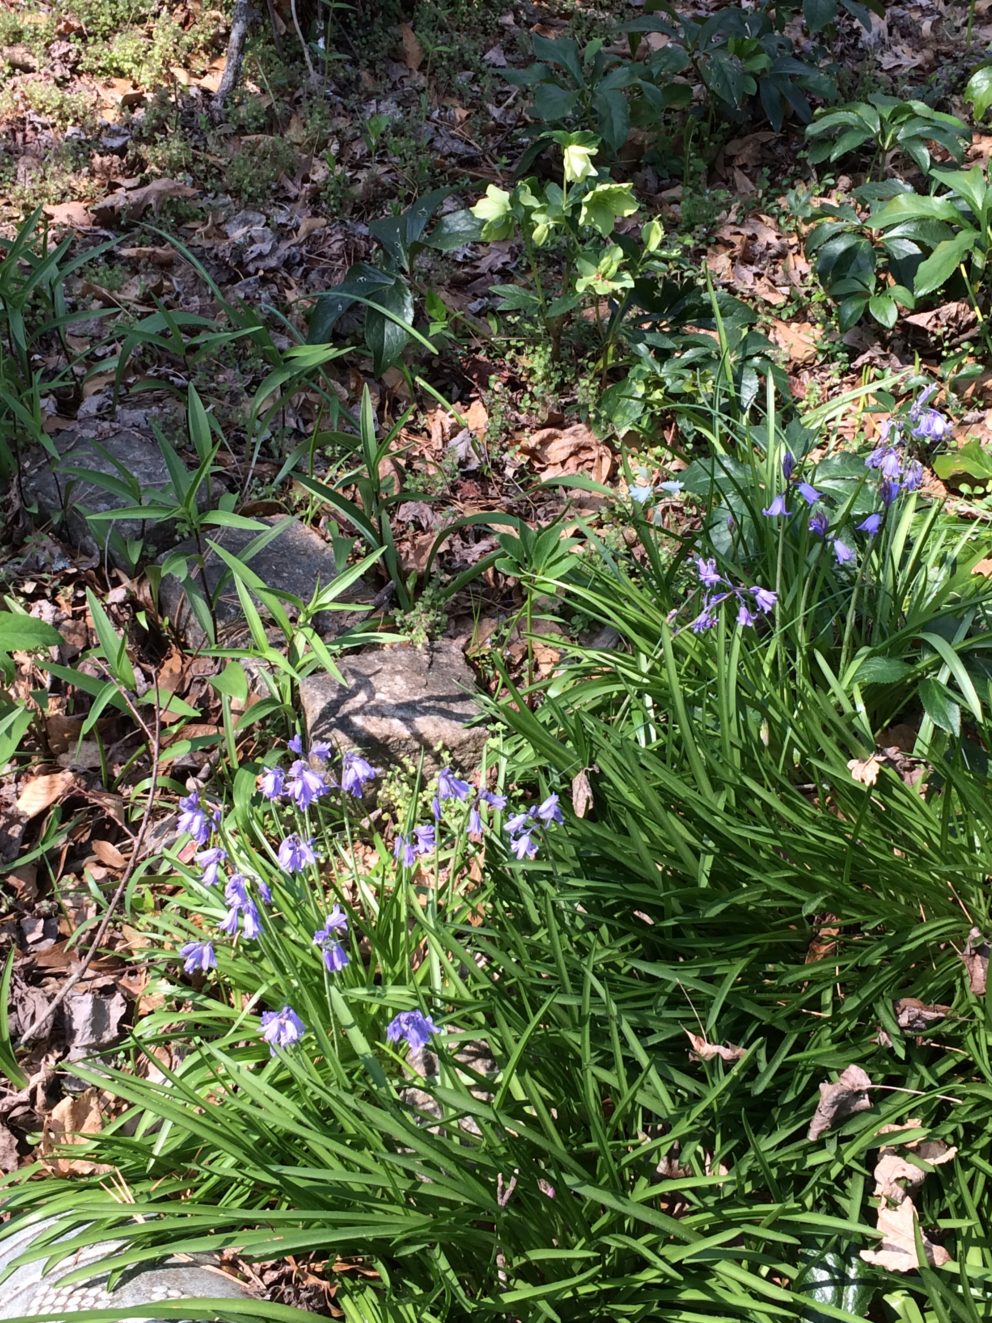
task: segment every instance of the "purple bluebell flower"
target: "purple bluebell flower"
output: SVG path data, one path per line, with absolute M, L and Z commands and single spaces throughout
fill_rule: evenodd
M 809 506 L 813 506 L 821 499 L 821 495 L 812 485 L 807 482 L 801 482 L 796 485 L 796 490 L 802 498 Z
M 521 812 L 512 816 L 505 824 L 505 830 L 512 835 L 524 830 L 532 824 L 532 815 L 528 812 Z
M 216 959 L 213 944 L 209 941 L 192 941 L 180 947 L 179 954 L 184 957 L 184 970 L 188 975 L 197 972 L 205 972 L 212 968 L 216 967 Z
M 324 965 L 329 973 L 337 973 L 349 963 L 348 955 L 338 938 L 347 935 L 348 927 L 348 919 L 337 903 L 331 914 L 327 916 L 325 926 L 314 933 L 313 942 L 321 948 Z
M 764 614 L 770 613 L 777 601 L 777 592 L 759 586 L 755 586 L 749 590 L 754 597 L 757 608 Z
M 219 846 L 214 846 L 196 853 L 195 858 L 196 863 L 204 869 L 201 880 L 204 886 L 211 887 L 215 886 L 219 879 L 219 869 L 221 864 L 227 860 L 227 852 Z
M 414 827 L 415 851 L 418 856 L 426 855 L 432 853 L 436 847 L 436 838 L 435 827 L 432 823 Z
M 630 498 L 638 504 L 643 505 L 654 496 L 654 487 L 644 484 L 636 484 L 628 487 L 628 494 Z
M 821 538 L 825 537 L 829 527 L 827 515 L 824 511 L 815 511 L 810 519 L 808 527 L 811 533 Z
M 743 601 L 741 601 L 738 608 L 737 621 L 738 625 L 742 627 L 750 627 L 754 625 L 756 618 Z
M 177 828 L 179 834 L 187 833 L 201 847 L 206 845 L 217 820 L 216 815 L 212 820 L 200 804 L 198 791 L 194 791 L 179 800 L 180 815 Z
M 344 754 L 341 782 L 341 788 L 347 793 L 356 798 L 360 798 L 364 792 L 365 786 L 376 778 L 378 772 L 366 759 L 356 752 L 350 751 Z
M 536 810 L 536 815 L 540 821 L 547 825 L 553 823 L 562 824 L 564 820 L 559 804 L 559 797 L 555 792 L 548 795 Z
M 301 734 L 297 733 L 287 741 L 287 748 L 298 757 L 303 756 L 303 748 Z
M 227 904 L 241 907 L 249 903 L 246 881 L 245 875 L 239 873 L 233 873 L 225 884 L 224 897 Z
M 898 481 L 888 479 L 884 479 L 880 482 L 878 490 L 879 496 L 884 506 L 888 508 L 896 499 L 900 490 L 900 485 Z
M 883 459 L 878 467 L 882 478 L 892 481 L 898 481 L 902 471 L 902 456 L 896 451 L 892 449 Z
M 225 887 L 224 898 L 229 907 L 228 913 L 218 926 L 219 930 L 230 936 L 234 936 L 237 932 L 240 918 L 245 939 L 254 940 L 261 934 L 261 917 L 255 903 L 248 894 L 245 876 L 236 873 L 231 875 Z
M 302 872 L 307 866 L 316 863 L 316 856 L 312 847 L 313 838 L 303 839 L 297 833 L 292 833 L 284 839 L 278 848 L 277 855 L 277 861 L 280 867 L 288 874 Z
M 420 1010 L 411 1010 L 398 1013 L 387 1026 L 386 1037 L 388 1042 L 405 1041 L 411 1049 L 416 1051 L 425 1047 L 431 1037 L 440 1032 L 430 1016 L 425 1016 Z
M 875 512 L 866 517 L 857 527 L 857 531 L 866 533 L 870 537 L 874 537 L 879 531 L 883 521 L 883 517 L 881 513 Z
M 855 551 L 838 538 L 833 539 L 833 551 L 838 564 L 843 565 L 848 563 L 855 559 L 856 555 Z
M 500 811 L 506 807 L 507 799 L 504 795 L 484 789 L 480 789 L 478 793 L 478 799 L 492 808 Z
M 532 859 L 537 856 L 538 846 L 533 836 L 534 826 L 510 841 L 511 851 L 519 862 L 526 858 Z
M 709 604 L 704 604 L 703 610 L 690 623 L 690 629 L 693 633 L 700 634 L 716 626 L 717 622 L 717 618 Z
M 285 770 L 279 766 L 274 766 L 266 769 L 261 775 L 258 782 L 258 789 L 263 797 L 269 800 L 275 800 L 283 795 L 285 784 Z
M 433 817 L 436 823 L 440 822 L 442 814 L 441 803 L 436 793 L 432 798 L 431 807 Z
M 932 383 L 921 389 L 920 393 L 910 408 L 910 417 L 915 420 L 920 417 L 923 411 L 932 397 L 938 390 L 938 383 Z
M 440 801 L 452 799 L 463 800 L 470 794 L 471 788 L 468 782 L 457 777 L 450 768 L 443 768 L 438 775 L 438 783 L 437 796 Z
M 784 454 L 782 460 L 782 469 L 783 477 L 786 482 L 790 480 L 795 468 L 796 460 L 792 452 L 787 450 Z
M 918 490 L 922 483 L 924 470 L 922 463 L 918 460 L 910 460 L 904 467 L 902 482 L 903 491 L 912 492 Z
M 936 409 L 928 408 L 921 415 L 912 431 L 912 436 L 930 441 L 940 441 L 952 431 L 952 425 L 949 419 Z
M 289 1047 L 300 1041 L 306 1031 L 304 1023 L 291 1007 L 287 1005 L 278 1012 L 264 1012 L 261 1017 L 262 1036 L 269 1045 L 271 1054 L 275 1055 L 277 1050 Z
M 304 810 L 329 791 L 324 777 L 310 766 L 308 762 L 298 758 L 291 766 L 289 776 L 285 784 L 285 791 L 299 809 Z
M 472 805 L 469 814 L 466 829 L 467 835 L 481 835 L 483 831 L 483 823 L 479 807 L 479 800 L 477 799 Z
M 261 935 L 262 929 L 260 912 L 254 902 L 249 899 L 248 904 L 241 909 L 242 927 L 243 934 L 246 940 L 256 940 Z
M 776 494 L 773 498 L 769 507 L 762 509 L 762 513 L 765 517 L 774 518 L 789 515 L 784 494 Z
M 413 867 L 416 861 L 416 851 L 412 839 L 401 833 L 397 833 L 394 844 L 394 858 L 404 867 Z
M 310 756 L 320 761 L 325 762 L 329 759 L 331 752 L 331 744 L 326 741 L 317 741 L 310 746 Z
M 234 937 L 238 930 L 241 908 L 237 905 L 231 905 L 226 914 L 223 920 L 218 923 L 218 930 L 228 936 Z
M 715 558 L 705 559 L 697 557 L 696 564 L 699 583 L 705 587 L 713 587 L 723 583 L 723 577 L 717 572 Z
M 265 906 L 271 907 L 273 900 L 271 889 L 267 883 L 261 879 L 256 879 L 256 885 L 259 896 Z

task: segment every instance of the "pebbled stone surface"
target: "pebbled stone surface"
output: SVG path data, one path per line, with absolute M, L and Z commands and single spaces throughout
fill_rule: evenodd
M 149 1306 L 143 1323 L 161 1323 L 154 1308 L 155 1302 L 197 1298 L 251 1299 L 251 1293 L 240 1283 L 204 1262 L 182 1263 L 168 1258 L 161 1266 L 139 1268 L 127 1274 L 112 1292 L 108 1290 L 108 1274 L 100 1270 L 102 1262 L 122 1248 L 121 1241 L 107 1240 L 81 1248 L 45 1271 L 46 1257 L 11 1268 L 16 1259 L 25 1252 L 40 1247 L 40 1240 L 53 1247 L 70 1236 L 46 1240 L 58 1220 L 51 1218 L 21 1228 L 0 1242 L 0 1321 L 33 1314 L 52 1322 L 70 1317 L 76 1310 Z M 77 1283 L 62 1285 L 62 1278 L 84 1266 L 93 1268 L 91 1277 Z
M 306 602 L 318 587 L 325 587 L 339 575 L 333 549 L 321 537 L 292 516 L 263 516 L 256 521 L 267 527 L 282 526 L 281 530 L 246 563 L 269 588 L 290 593 Z M 247 637 L 247 627 L 233 577 L 223 559 L 208 549 L 203 570 L 190 559 L 195 582 L 203 584 L 214 601 L 219 643 L 235 644 Z M 183 582 L 172 574 L 163 574 L 159 590 L 159 606 L 188 647 L 195 650 L 207 645 L 208 639 L 192 611 Z M 342 633 L 363 618 L 355 608 L 372 600 L 373 590 L 359 579 L 339 599 L 353 607 L 348 611 L 324 611 L 314 621 L 321 636 L 327 638 Z M 241 559 L 245 549 L 263 530 L 214 527 L 205 529 L 202 535 Z M 186 540 L 167 553 L 197 556 L 196 541 Z M 266 621 L 266 613 L 259 603 L 262 618 Z
M 145 521 L 129 518 L 90 526 L 84 512 L 105 513 L 133 503 L 72 472 L 75 468 L 88 469 L 125 481 L 110 455 L 137 481 L 144 502 L 171 488 L 169 473 L 156 440 L 150 432 L 118 422 L 89 420 L 64 429 L 51 438 L 59 453 L 59 460 L 46 455 L 25 468 L 22 485 L 27 504 L 37 505 L 40 515 L 63 528 L 67 539 L 86 555 L 106 557 L 118 568 L 128 570 L 126 557 L 115 552 L 110 533 L 117 533 L 124 539 L 145 539 L 144 561 L 151 559 L 175 539 L 175 526 L 165 521 Z
M 346 683 L 343 688 L 328 674 L 314 674 L 301 681 L 300 693 L 309 741 L 330 740 L 345 748 L 355 748 L 388 764 L 406 757 L 416 760 L 423 754 L 425 771 L 429 776 L 441 766 L 433 748 L 441 743 L 448 751 L 453 765 L 467 771 L 477 766 L 488 733 L 483 726 L 468 727 L 481 716 L 474 677 L 459 645 L 445 639 L 422 649 L 407 644 L 349 654 L 338 662 Z

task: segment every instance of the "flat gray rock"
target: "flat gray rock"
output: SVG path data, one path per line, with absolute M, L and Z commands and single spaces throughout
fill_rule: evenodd
M 332 547 L 317 534 L 291 516 L 264 516 L 255 521 L 267 528 L 281 526 L 281 530 L 245 563 L 271 589 L 289 593 L 307 603 L 317 589 L 332 583 L 339 573 Z M 178 544 L 168 555 L 185 555 L 194 581 L 213 601 L 219 643 L 235 644 L 244 640 L 248 632 L 241 603 L 230 569 L 214 551 L 208 549 L 202 569 L 196 562 L 197 544 L 191 539 Z M 208 644 L 207 635 L 190 607 L 187 590 L 178 577 L 164 573 L 159 590 L 159 605 L 189 649 L 196 650 Z M 356 581 L 338 599 L 350 605 L 349 611 L 323 611 L 314 622 L 320 636 L 327 638 L 340 634 L 363 618 L 356 606 L 370 604 L 374 591 L 361 580 Z M 207 527 L 201 535 L 243 560 L 245 549 L 265 530 Z M 258 603 L 263 621 L 270 620 L 262 604 Z M 286 607 L 290 617 L 296 616 L 293 608 Z M 271 636 L 281 643 L 281 633 Z
M 407 757 L 416 761 L 423 753 L 425 773 L 431 774 L 442 765 L 434 750 L 442 744 L 455 767 L 469 771 L 478 764 L 487 736 L 485 727 L 469 725 L 481 716 L 474 677 L 459 645 L 443 640 L 421 649 L 407 644 L 349 654 L 338 662 L 346 683 L 343 688 L 328 674 L 312 674 L 300 683 L 300 693 L 309 741 L 328 740 L 388 763 Z
M 62 527 L 68 540 L 85 555 L 106 555 L 117 568 L 129 570 L 128 558 L 117 541 L 142 539 L 145 545 L 139 561 L 149 561 L 176 538 L 175 526 L 172 522 L 128 518 L 90 524 L 85 514 L 107 513 L 142 501 L 146 502 L 171 489 L 168 469 L 155 438 L 148 431 L 114 421 L 88 420 L 63 430 L 50 438 L 59 451 L 59 459 L 45 455 L 24 469 L 23 486 L 25 498 L 45 518 Z M 121 484 L 132 478 L 140 495 L 132 501 L 76 473 L 77 468 L 103 474 Z
M 69 1318 L 74 1310 L 149 1306 L 143 1323 L 159 1323 L 154 1306 L 156 1302 L 198 1298 L 250 1299 L 252 1295 L 242 1284 L 210 1265 L 208 1260 L 186 1263 L 167 1257 L 160 1266 L 137 1268 L 127 1273 L 112 1292 L 108 1288 L 109 1274 L 101 1269 L 102 1263 L 125 1247 L 122 1241 L 107 1240 L 78 1249 L 45 1271 L 46 1260 L 59 1242 L 71 1238 L 64 1235 L 51 1241 L 50 1234 L 58 1219 L 50 1218 L 19 1229 L 0 1241 L 0 1320 L 32 1315 L 51 1321 Z M 38 1250 L 44 1245 L 49 1247 L 45 1256 L 15 1267 L 16 1260 L 26 1252 Z M 93 1270 L 86 1280 L 64 1285 L 62 1279 L 84 1266 Z

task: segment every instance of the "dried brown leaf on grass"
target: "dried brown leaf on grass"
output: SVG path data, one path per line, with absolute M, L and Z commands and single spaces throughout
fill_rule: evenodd
M 846 1068 L 835 1083 L 820 1083 L 819 1088 L 821 1095 L 807 1134 L 807 1139 L 813 1142 L 834 1125 L 852 1115 L 868 1109 L 871 1105 L 867 1092 L 871 1085 L 870 1078 L 863 1069 L 854 1064 Z
M 703 1061 L 707 1061 L 718 1058 L 728 1063 L 736 1062 L 745 1055 L 746 1049 L 737 1045 L 719 1045 L 710 1043 L 704 1036 L 698 1035 L 688 1030 L 684 1030 L 693 1049 L 689 1055 Z
M 851 773 L 852 779 L 861 784 L 872 787 L 876 784 L 881 765 L 879 758 L 876 754 L 872 754 L 866 759 L 850 759 L 846 765 Z
M 887 1270 L 904 1273 L 917 1270 L 920 1265 L 916 1245 L 916 1234 L 918 1219 L 915 1206 L 910 1198 L 906 1197 L 895 1209 L 885 1205 L 879 1207 L 877 1229 L 883 1234 L 878 1248 L 860 1251 L 860 1257 L 866 1262 Z M 942 1246 L 932 1243 L 921 1229 L 920 1236 L 927 1264 L 938 1267 L 950 1261 L 951 1256 Z
M 30 777 L 22 788 L 14 805 L 16 811 L 29 820 L 49 808 L 69 790 L 75 779 L 70 771 L 61 771 L 57 773 L 46 774 Z
M 197 190 L 174 179 L 158 178 L 141 187 L 118 191 L 93 204 L 92 211 L 100 223 L 111 223 L 124 212 L 132 219 L 138 219 L 150 208 L 156 215 L 164 201 L 171 199 L 196 197 Z
M 978 928 L 972 928 L 960 957 L 964 964 L 968 975 L 970 991 L 979 996 L 985 996 L 986 992 L 990 949 L 987 941 Z
M 399 26 L 400 37 L 402 46 L 403 60 L 407 68 L 416 73 L 424 62 L 424 52 L 420 42 L 411 24 L 403 21 Z
M 915 998 L 900 998 L 893 1004 L 897 1023 L 901 1029 L 913 1032 L 923 1032 L 933 1024 L 945 1018 L 952 1010 L 951 1006 L 936 1004 L 927 1004 Z
M 99 1090 L 90 1087 L 79 1094 L 63 1097 L 44 1118 L 42 1137 L 38 1153 L 50 1173 L 58 1175 L 107 1173 L 113 1170 L 112 1166 L 62 1154 L 56 1154 L 55 1150 L 65 1145 L 81 1145 L 87 1142 L 87 1137 L 98 1134 L 103 1126 Z

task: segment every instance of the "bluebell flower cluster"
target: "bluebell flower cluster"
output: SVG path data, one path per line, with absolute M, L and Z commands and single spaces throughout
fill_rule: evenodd
M 823 496 L 813 485 L 796 474 L 797 462 L 792 452 L 786 451 L 782 460 L 782 473 L 788 490 L 793 490 L 811 512 L 808 523 L 809 530 L 814 536 L 827 540 L 830 528 L 828 515 L 822 506 Z M 792 513 L 788 508 L 787 493 L 776 493 L 768 506 L 762 509 L 762 514 L 767 518 L 790 518 Z M 844 565 L 854 558 L 855 552 L 837 536 L 830 539 L 837 564 Z M 744 616 L 741 612 L 740 622 L 744 624 Z
M 296 756 L 287 771 L 278 765 L 267 768 L 259 777 L 258 788 L 263 797 L 271 801 L 288 801 L 301 811 L 306 811 L 316 802 L 336 788 L 355 798 L 361 798 L 366 788 L 378 775 L 377 771 L 363 756 L 353 751 L 344 752 L 339 783 L 329 766 L 332 753 L 331 744 L 321 741 L 314 742 L 305 756 L 301 737 L 297 735 L 288 741 L 288 749 Z
M 562 824 L 564 820 L 559 804 L 559 796 L 552 792 L 536 809 L 513 815 L 504 826 L 510 838 L 510 849 L 515 858 L 519 860 L 535 858 L 537 854 L 542 833 L 553 824 Z
M 306 1032 L 306 1027 L 301 1019 L 291 1007 L 287 1005 L 277 1012 L 269 1011 L 261 1014 L 262 1037 L 270 1045 L 270 1054 L 275 1055 L 277 1051 L 291 1046 L 300 1041 Z
M 439 1027 L 435 1024 L 430 1016 L 425 1015 L 419 1010 L 401 1011 L 392 1019 L 387 1027 L 386 1036 L 388 1042 L 405 1041 L 410 1048 L 415 1051 L 422 1050 L 427 1044 L 431 1037 L 439 1032 Z
M 695 562 L 698 581 L 704 592 L 701 612 L 688 624 L 691 631 L 698 634 L 715 627 L 719 620 L 718 612 L 723 603 L 729 600 L 737 606 L 737 623 L 743 627 L 753 627 L 760 616 L 769 614 L 776 604 L 777 595 L 774 591 L 758 586 L 748 588 L 734 585 L 718 571 L 715 559 L 696 557 Z
M 321 949 L 324 966 L 330 974 L 340 972 L 349 962 L 349 957 L 342 944 L 341 939 L 346 938 L 348 933 L 348 917 L 336 903 L 333 911 L 327 916 L 324 926 L 313 934 L 313 942 Z

